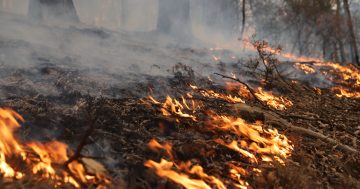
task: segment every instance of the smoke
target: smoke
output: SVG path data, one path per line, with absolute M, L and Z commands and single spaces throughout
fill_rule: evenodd
M 0 73 L 3 78 L 9 78 L 13 77 L 10 73 L 16 70 L 23 70 L 21 78 L 25 78 L 26 85 L 20 85 L 26 90 L 33 90 L 33 94 L 60 94 L 59 89 L 53 85 L 64 77 L 68 77 L 67 86 L 74 90 L 97 95 L 104 95 L 109 88 L 129 87 L 133 82 L 144 80 L 146 75 L 159 76 L 169 76 L 175 64 L 181 63 L 192 67 L 197 74 L 207 76 L 217 71 L 219 60 L 214 60 L 214 55 L 224 62 L 236 62 L 238 57 L 248 57 L 248 52 L 239 44 L 236 26 L 240 18 L 235 18 L 236 6 L 215 0 L 208 0 L 190 1 L 190 28 L 193 35 L 189 41 L 182 40 L 178 33 L 168 35 L 157 33 L 158 7 L 158 0 L 74 0 L 75 6 L 80 23 L 59 23 L 52 20 L 40 21 L 28 18 L 29 1 L 21 0 L 14 0 L 4 4 L 3 0 L 0 19 L 0 64 L 7 70 Z M 56 70 L 52 74 L 42 75 L 42 69 Z M 79 75 L 68 76 L 57 70 L 63 70 L 63 72 L 76 73 Z M 214 47 L 225 48 L 220 51 L 209 51 Z M 251 33 L 252 27 L 247 27 L 246 31 Z M 69 79 L 75 77 L 79 79 Z

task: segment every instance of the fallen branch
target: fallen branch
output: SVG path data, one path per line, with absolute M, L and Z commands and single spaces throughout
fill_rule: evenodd
M 229 79 L 236 81 L 245 86 L 254 98 L 257 101 L 262 105 L 268 109 L 269 109 L 267 105 L 266 105 L 256 96 L 255 92 L 249 85 L 244 82 L 243 82 L 237 78 L 235 78 L 223 75 L 218 73 L 213 73 L 216 75 L 218 75 L 224 78 Z
M 280 126 L 284 129 L 292 131 L 297 133 L 302 134 L 320 139 L 329 144 L 334 145 L 334 147 L 335 147 L 343 151 L 352 153 L 360 155 L 360 152 L 353 148 L 347 145 L 341 143 L 320 133 L 313 131 L 309 129 L 304 128 L 295 126 L 290 123 L 289 122 L 285 123 L 282 121 L 277 121 L 271 120 L 273 121 L 268 121 L 268 123 L 273 124 L 279 125 Z
M 267 123 L 273 124 L 277 125 L 286 130 L 292 131 L 297 133 L 300 134 L 320 139 L 325 142 L 329 144 L 333 145 L 337 148 L 345 152 L 347 152 L 355 154 L 360 155 L 360 152 L 356 149 L 347 145 L 346 145 L 320 133 L 313 131 L 309 129 L 296 126 L 284 119 L 275 113 L 262 110 L 262 109 L 256 107 L 252 107 L 248 105 L 244 104 L 237 104 L 233 106 L 235 106 L 236 110 L 261 113 L 263 114 Z
M 86 144 L 88 139 L 93 132 L 94 132 L 95 128 L 95 124 L 98 118 L 98 115 L 96 115 L 96 116 L 93 120 L 89 126 L 87 130 L 83 136 L 75 152 L 72 157 L 69 158 L 68 161 L 65 162 L 65 166 L 67 166 L 72 162 L 76 160 L 81 157 L 81 152 L 84 147 Z

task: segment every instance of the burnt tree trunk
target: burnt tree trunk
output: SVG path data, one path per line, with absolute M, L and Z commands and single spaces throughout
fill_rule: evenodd
M 74 0 L 30 0 L 29 3 L 29 13 L 28 13 L 30 17 L 40 20 L 53 20 L 66 21 L 77 22 L 79 21 L 73 1 Z
M 348 0 L 343 0 L 345 12 L 347 16 L 347 21 L 348 27 L 350 34 L 350 41 L 354 55 L 355 62 L 359 65 L 360 65 L 359 53 L 358 51 L 356 38 L 355 31 L 354 31 L 352 19 L 350 10 Z
M 192 36 L 191 28 L 190 11 L 190 0 L 159 0 L 159 5 L 157 25 L 157 31 L 165 34 L 172 35 L 187 37 Z

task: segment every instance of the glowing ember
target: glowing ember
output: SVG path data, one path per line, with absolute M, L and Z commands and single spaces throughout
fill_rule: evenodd
M 281 97 L 277 97 L 275 96 L 270 92 L 262 91 L 264 90 L 260 87 L 259 87 L 255 94 L 260 100 L 264 102 L 269 106 L 278 110 L 285 110 L 289 108 L 293 105 L 293 103 L 285 97 L 279 96 Z
M 24 121 L 20 115 L 9 109 L 4 109 L 0 108 L 0 173 L 6 178 L 20 179 L 27 174 L 32 174 L 41 178 L 46 178 L 51 179 L 56 182 L 55 186 L 60 186 L 69 183 L 75 187 L 80 188 L 82 184 L 93 184 L 99 181 L 100 178 L 96 176 L 88 175 L 83 164 L 76 160 L 66 164 L 69 158 L 67 153 L 69 150 L 67 145 L 58 141 L 54 141 L 47 143 L 32 142 L 25 144 L 19 143 L 14 136 L 14 131 L 20 127 L 18 120 Z M 20 168 L 13 167 L 8 161 L 15 161 L 17 158 L 30 168 L 31 173 L 27 173 L 17 170 Z M 108 183 L 108 180 L 101 180 L 105 183 Z
M 316 70 L 308 65 L 303 64 L 299 63 L 297 63 L 293 66 L 296 68 L 303 71 L 305 74 L 311 74 L 316 72 Z

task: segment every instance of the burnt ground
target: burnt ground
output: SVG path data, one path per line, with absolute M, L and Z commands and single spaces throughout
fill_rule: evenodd
M 285 165 L 250 164 L 240 155 L 214 142 L 214 138 L 233 138 L 231 134 L 206 130 L 202 125 L 208 119 L 205 115 L 198 121 L 173 116 L 164 117 L 156 106 L 152 106 L 142 103 L 141 99 L 151 94 L 161 101 L 168 94 L 177 98 L 191 90 L 189 83 L 197 84 L 202 87 L 226 93 L 222 85 L 216 85 L 203 78 L 195 76 L 190 77 L 179 74 L 167 77 L 140 75 L 131 77 L 142 77 L 141 82 L 133 82 L 124 88 L 110 87 L 106 88 L 83 77 L 83 71 L 68 69 L 52 65 L 44 65 L 31 69 L 3 70 L 6 76 L 1 80 L 2 96 L 0 103 L 1 107 L 10 107 L 23 115 L 26 121 L 16 135 L 24 140 L 34 140 L 47 141 L 56 139 L 70 144 L 71 148 L 75 149 L 89 125 L 97 117 L 95 124 L 96 128 L 82 154 L 94 158 L 106 166 L 113 181 L 113 188 L 180 188 L 174 183 L 156 176 L 154 172 L 144 167 L 144 161 L 149 160 L 158 161 L 167 155 L 153 152 L 147 148 L 147 143 L 155 137 L 158 141 L 172 143 L 176 161 L 191 161 L 204 167 L 206 173 L 221 179 L 230 188 L 234 188 L 228 174 L 226 162 L 235 161 L 246 169 L 257 168 L 263 172 L 256 174 L 251 172 L 245 178 L 249 183 L 251 188 L 360 188 L 360 156 L 340 150 L 335 146 L 321 140 L 279 128 L 280 133 L 284 133 L 292 142 L 294 149 L 292 155 L 287 160 Z M 273 85 L 294 103 L 293 107 L 280 113 L 282 117 L 296 126 L 307 128 L 335 139 L 360 151 L 360 99 L 338 98 L 329 89 L 323 89 L 320 95 L 311 87 L 301 81 L 285 84 L 279 80 Z M 221 100 L 203 98 L 200 100 L 204 105 L 203 111 L 212 110 L 227 115 L 240 116 L 249 121 L 260 120 L 264 121 L 262 115 L 242 115 L 234 108 L 234 104 L 228 103 Z M 6 183 L 9 188 L 40 188 L 39 181 L 34 182 L 30 180 Z M 98 96 L 83 90 L 84 86 L 104 92 Z M 41 93 L 32 86 L 45 90 L 54 89 L 54 93 Z M 255 100 L 247 100 L 248 104 L 262 108 Z M 277 127 L 273 125 L 265 123 L 268 127 Z M 125 76 L 118 75 L 119 79 Z M 265 110 L 276 112 L 276 110 Z

